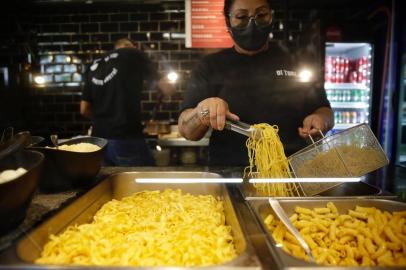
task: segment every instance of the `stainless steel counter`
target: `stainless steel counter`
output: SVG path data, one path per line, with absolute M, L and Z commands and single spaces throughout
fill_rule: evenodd
M 74 190 L 67 193 L 47 194 L 36 194 L 26 219 L 20 227 L 1 238 L 6 244 L 0 252 L 0 269 L 40 269 L 44 268 L 49 269 L 78 269 L 81 267 L 58 267 L 60 266 L 46 267 L 24 263 L 17 254 L 16 249 L 17 244 L 24 238 L 26 234 L 42 225 L 44 220 L 48 220 L 76 202 L 78 197 L 84 194 L 87 190 Z M 259 260 L 261 269 L 278 269 L 273 259 L 272 251 L 269 247 L 266 236 L 263 231 L 248 202 L 245 200 L 241 191 L 241 187 L 234 184 L 227 184 L 227 188 L 236 211 L 239 220 L 242 220 L 241 226 L 246 236 L 248 244 L 252 246 L 254 254 Z M 198 172 L 211 172 L 218 173 L 226 177 L 240 177 L 242 173 L 242 168 L 212 168 L 197 166 L 193 167 L 138 167 L 134 168 L 110 167 L 102 168 L 97 178 L 96 185 L 105 179 L 110 175 L 126 171 L 149 172 L 187 171 Z M 223 266 L 220 268 L 242 268 L 247 269 L 247 267 L 233 266 Z M 102 269 L 115 269 L 110 267 Z

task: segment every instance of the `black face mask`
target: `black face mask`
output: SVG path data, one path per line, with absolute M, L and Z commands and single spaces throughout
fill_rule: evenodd
M 243 29 L 239 29 L 234 27 L 230 27 L 231 34 L 233 39 L 239 46 L 245 50 L 250 51 L 254 51 L 258 50 L 263 47 L 268 39 L 269 35 L 271 31 L 271 24 L 263 27 L 258 27 L 253 19 L 251 19 L 247 27 Z

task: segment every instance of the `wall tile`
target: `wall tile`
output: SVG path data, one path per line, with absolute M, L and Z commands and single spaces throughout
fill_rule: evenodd
M 179 29 L 179 23 L 177 22 L 171 22 L 167 21 L 169 22 L 160 22 L 160 31 L 178 31 Z
M 127 22 L 129 19 L 129 14 L 127 13 L 121 13 L 117 14 L 110 14 L 110 21 L 113 22 Z
M 148 21 L 149 19 L 149 14 L 147 13 L 133 13 L 135 14 L 130 14 L 130 20 L 133 21 Z
M 59 33 L 60 31 L 60 25 L 56 24 L 47 24 L 45 25 L 41 25 L 40 28 L 40 32 L 45 33 Z
M 168 20 L 169 18 L 169 14 L 167 13 L 151 13 L 150 15 L 150 19 L 151 21 L 155 21 L 160 20 L 158 21 L 164 20 Z
M 126 31 L 133 32 L 138 31 L 139 27 L 138 28 L 138 23 L 136 22 L 132 22 L 130 23 L 126 22 L 124 23 L 120 23 L 120 31 Z
M 148 38 L 146 33 L 132 33 L 131 32 L 130 37 L 132 40 L 137 42 L 142 41 L 148 41 Z
M 117 32 L 119 29 L 119 24 L 117 23 L 100 23 L 100 31 L 103 32 Z
M 71 14 L 71 19 L 70 19 L 72 22 L 83 23 L 89 22 L 89 17 L 88 15 L 78 14 L 73 14 L 72 16 Z
M 90 36 L 91 43 L 92 42 L 109 42 L 110 40 L 110 36 L 107 34 L 94 34 Z
M 93 14 L 95 15 L 90 15 L 89 17 L 89 21 L 92 22 L 109 22 L 109 15 L 107 14 Z
M 60 29 L 61 32 L 71 32 L 78 33 L 80 29 L 79 24 L 61 24 Z
M 83 23 L 85 24 L 81 24 L 81 31 L 82 33 L 93 32 L 99 32 L 99 24 L 97 23 Z
M 158 23 L 156 22 L 140 22 L 139 25 L 139 30 L 142 31 L 158 31 Z

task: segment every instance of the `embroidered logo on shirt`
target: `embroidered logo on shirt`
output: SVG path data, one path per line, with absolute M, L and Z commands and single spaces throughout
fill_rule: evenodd
M 275 71 L 277 76 L 280 77 L 293 77 L 297 76 L 297 72 L 295 71 L 280 69 L 282 70 L 277 70 Z

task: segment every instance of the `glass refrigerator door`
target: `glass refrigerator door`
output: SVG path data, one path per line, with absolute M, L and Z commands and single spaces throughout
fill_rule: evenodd
M 396 164 L 406 167 L 406 55 L 403 56 L 401 79 L 400 84 L 399 102 L 398 117 L 398 122 L 397 151 L 397 157 Z
M 371 44 L 365 43 L 326 43 L 325 70 L 325 85 L 326 93 L 334 112 L 335 124 L 333 132 L 352 127 L 361 123 L 369 123 L 370 119 L 371 83 L 372 79 L 372 48 Z

